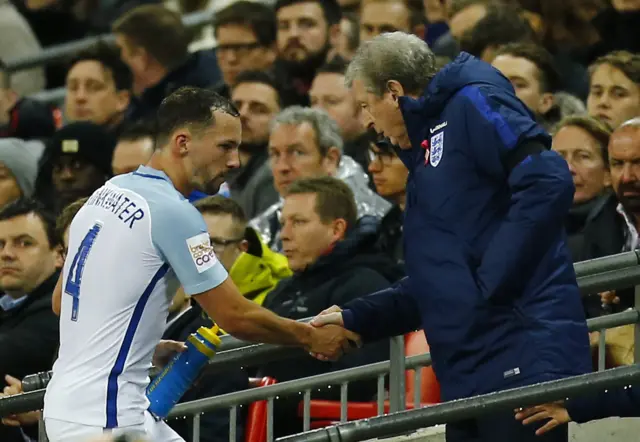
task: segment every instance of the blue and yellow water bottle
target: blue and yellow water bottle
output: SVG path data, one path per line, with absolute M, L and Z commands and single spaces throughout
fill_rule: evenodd
M 218 325 L 211 328 L 201 327 L 186 339 L 186 350 L 176 355 L 167 365 L 164 369 L 149 385 L 147 389 L 147 397 L 150 401 L 149 410 L 155 417 L 166 418 L 170 411 L 193 383 L 202 369 L 214 355 L 221 342 L 217 334 Z

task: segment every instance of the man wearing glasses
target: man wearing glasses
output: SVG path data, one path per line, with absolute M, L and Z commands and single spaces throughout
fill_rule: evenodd
M 210 196 L 196 202 L 195 206 L 203 216 L 209 233 L 212 247 L 219 260 L 228 271 L 231 278 L 245 297 L 261 305 L 267 295 L 277 284 L 281 279 L 291 276 L 292 272 L 289 268 L 286 257 L 269 249 L 259 238 L 255 230 L 247 227 L 247 219 L 242 209 L 238 203 L 231 199 L 220 196 Z

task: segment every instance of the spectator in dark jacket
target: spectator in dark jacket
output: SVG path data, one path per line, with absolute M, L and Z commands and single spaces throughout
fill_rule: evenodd
M 384 34 L 361 46 L 348 69 L 347 77 L 377 131 L 389 137 L 410 172 L 404 221 L 405 266 L 408 277 L 390 289 L 349 302 L 342 313 L 328 311 L 314 323 L 339 322 L 368 341 L 424 328 L 444 401 L 591 372 L 588 332 L 564 230 L 564 221 L 573 199 L 574 187 L 566 162 L 556 153 L 548 150 L 552 141 L 516 96 L 508 80 L 487 64 L 465 53 L 438 72 L 433 54 L 422 39 L 402 33 Z M 447 424 L 447 441 L 535 441 L 533 431 L 516 424 L 511 414 L 499 414 Z M 550 434 L 548 441 L 567 441 L 567 427 Z
M 334 304 L 341 305 L 370 292 L 387 287 L 401 277 L 401 273 L 395 271 L 393 261 L 375 250 L 375 244 L 378 222 L 372 217 L 364 217 L 357 223 L 357 210 L 352 192 L 346 184 L 336 178 L 322 177 L 302 179 L 294 182 L 288 189 L 281 218 L 283 247 L 294 275 L 281 281 L 267 296 L 263 305 L 278 314 L 291 319 L 300 319 L 315 315 Z M 280 382 L 376 362 L 388 359 L 388 342 L 379 342 L 353 353 L 334 363 L 327 363 L 308 358 L 297 360 L 294 365 L 289 361 L 275 362 L 262 367 L 260 373 L 276 378 Z M 279 436 L 302 430 L 301 422 L 295 415 L 300 396 L 276 401 L 275 429 Z M 368 401 L 376 396 L 376 380 L 349 383 L 349 399 L 353 401 Z M 335 388 L 313 393 L 315 398 L 338 399 Z
M 60 241 L 55 233 L 55 219 L 38 204 L 32 201 L 21 199 L 5 207 L 0 213 L 0 294 L 0 377 L 0 390 L 5 387 L 5 374 L 20 379 L 26 375 L 51 369 L 58 342 L 58 320 L 51 308 L 51 296 L 58 277 L 58 272 L 62 264 Z M 20 431 L 0 424 L 0 439 L 4 442 L 23 441 Z
M 400 264 L 404 264 L 402 225 L 406 200 L 406 186 L 408 171 L 402 160 L 398 157 L 392 145 L 386 139 L 371 144 L 369 150 L 370 158 L 369 169 L 377 193 L 389 201 L 393 203 L 393 207 L 383 218 L 380 224 L 379 237 L 377 243 L 381 251 Z
M 127 120 L 134 121 L 148 116 L 156 110 L 165 97 L 182 86 L 193 86 L 203 88 L 210 88 L 222 82 L 221 74 L 218 66 L 215 51 L 206 50 L 189 54 L 188 47 L 192 37 L 190 31 L 183 23 L 180 14 L 160 5 L 143 5 L 132 10 L 120 17 L 113 25 L 116 41 L 121 50 L 121 58 L 129 67 L 133 75 L 133 92 L 136 98 L 132 103 Z
M 570 116 L 559 122 L 555 128 L 553 136 L 552 149 L 557 152 L 566 160 L 572 175 L 576 190 L 574 194 L 573 205 L 567 220 L 567 232 L 570 239 L 569 243 L 570 247 L 572 237 L 581 233 L 588 221 L 592 219 L 593 213 L 603 205 L 602 201 L 608 197 L 610 193 L 611 179 L 607 152 L 611 130 L 606 124 L 587 116 Z
M 104 43 L 99 43 L 94 46 L 77 54 L 71 63 L 66 77 L 65 116 L 67 122 L 89 121 L 101 126 L 116 136 L 120 133 L 127 108 L 130 104 L 132 92 L 132 75 L 130 69 L 120 58 L 119 51 L 115 48 Z
M 53 113 L 53 109 L 47 105 L 38 101 L 27 98 L 21 97 L 12 87 L 9 74 L 6 70 L 5 65 L 0 59 L 0 137 L 9 137 L 18 138 L 26 140 L 44 138 L 51 136 L 56 129 Z

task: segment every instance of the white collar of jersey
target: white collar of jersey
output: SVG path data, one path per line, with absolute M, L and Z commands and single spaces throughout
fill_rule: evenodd
M 5 311 L 9 311 L 17 307 L 27 300 L 27 294 L 17 299 L 16 299 L 6 294 L 0 298 L 0 307 Z

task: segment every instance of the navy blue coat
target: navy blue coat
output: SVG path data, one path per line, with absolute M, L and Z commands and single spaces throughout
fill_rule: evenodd
M 423 328 L 431 349 L 434 370 L 441 385 L 444 401 L 589 372 L 591 368 L 587 327 L 564 231 L 564 222 L 573 199 L 574 187 L 566 161 L 549 149 L 550 138 L 515 95 L 510 82 L 489 65 L 464 52 L 433 78 L 421 98 L 401 97 L 400 105 L 413 148 L 398 152 L 410 172 L 407 184 L 407 200 L 403 231 L 407 277 L 392 288 L 348 303 L 343 316 L 346 327 L 361 334 L 366 341 Z

